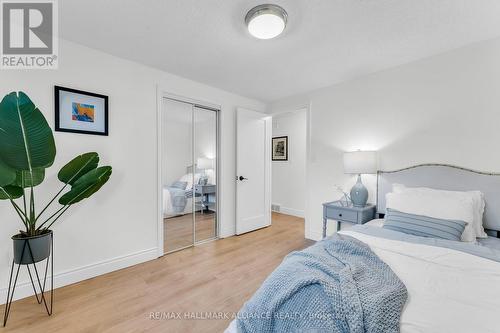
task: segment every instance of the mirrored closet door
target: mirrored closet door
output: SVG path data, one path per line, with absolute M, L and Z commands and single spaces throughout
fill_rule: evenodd
M 199 180 L 194 188 L 195 196 L 195 242 L 199 242 L 216 238 L 217 227 L 216 218 L 216 211 L 217 203 L 216 199 L 217 187 L 217 181 L 216 177 L 217 173 L 216 163 L 217 149 L 217 113 L 211 110 L 198 107 L 194 107 L 194 154 L 196 161 L 197 172 L 199 175 Z
M 164 241 L 164 252 L 168 253 L 189 247 L 201 242 L 217 239 L 217 183 L 218 111 L 213 109 L 182 101 L 164 98 L 161 118 L 162 124 L 161 148 L 162 152 L 162 197 Z

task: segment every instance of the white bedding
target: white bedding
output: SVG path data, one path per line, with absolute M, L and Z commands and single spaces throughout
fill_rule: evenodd
M 374 219 L 365 223 L 367 225 L 378 227 L 383 227 L 384 221 L 384 219 Z
M 499 332 L 498 317 L 500 309 L 500 263 L 470 254 L 445 248 L 375 237 L 349 230 L 339 233 L 356 238 L 368 245 L 376 255 L 392 269 L 405 285 L 408 291 L 408 298 L 401 317 L 401 333 L 454 333 Z M 237 333 L 237 328 L 234 320 L 224 332 L 229 333 Z M 383 219 L 369 221 L 368 225 L 379 226 L 383 225 Z
M 401 323 L 401 333 L 424 332 L 449 333 L 500 332 L 498 321 L 500 306 L 500 263 L 469 254 L 450 249 L 379 238 L 347 230 L 339 233 L 354 237 L 365 243 L 393 270 L 406 286 L 409 296 L 402 314 Z
M 185 209 L 182 213 L 177 213 L 173 210 L 170 191 L 168 190 L 166 184 L 163 189 L 163 212 L 164 218 L 176 216 L 186 214 L 192 213 L 193 209 L 193 201 L 192 197 L 188 197 Z M 199 173 L 191 174 L 193 173 L 188 173 L 180 177 L 178 181 L 187 183 L 185 190 L 189 191 L 193 189 L 193 184 L 198 184 L 203 175 Z M 213 172 L 206 174 L 208 184 L 215 184 L 215 180 Z

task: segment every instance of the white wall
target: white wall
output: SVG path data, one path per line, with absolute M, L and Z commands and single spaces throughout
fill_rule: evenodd
M 88 151 L 100 152 L 102 162 L 113 166 L 113 174 L 110 181 L 92 198 L 70 209 L 63 219 L 55 225 L 55 270 L 57 286 L 157 257 L 157 85 L 171 93 L 221 105 L 222 165 L 223 179 L 219 182 L 223 201 L 221 235 L 228 236 L 234 234 L 235 206 L 235 115 L 235 107 L 240 106 L 265 112 L 265 105 L 258 101 L 239 96 L 72 43 L 60 40 L 60 70 L 2 71 L 0 75 L 0 94 L 4 95 L 12 91 L 25 91 L 42 111 L 52 127 L 54 122 L 53 85 L 59 85 L 109 95 L 110 120 L 110 137 L 83 135 L 56 132 L 55 137 L 58 153 L 54 166 L 48 170 L 46 182 L 37 189 L 37 198 L 40 204 L 46 202 L 49 193 L 55 193 L 60 185 L 55 175 L 60 167 L 76 155 Z M 12 247 L 10 238 L 21 226 L 8 203 L 4 201 L 0 203 L 2 223 L 0 230 L 0 288 L 7 288 L 9 272 L 8 268 Z M 27 280 L 25 275 L 21 281 L 21 286 L 15 293 L 19 296 L 31 292 L 31 287 L 22 283 Z M 2 292 L 0 301 L 6 300 Z
M 163 164 L 162 173 L 163 185 L 167 186 L 178 180 L 187 173 L 187 168 L 191 166 L 193 162 L 193 109 L 191 104 L 185 103 L 164 98 L 162 113 L 160 117 L 163 124 L 162 139 L 162 152 Z M 198 158 L 206 158 L 215 159 L 217 151 L 217 116 L 216 112 L 202 109 L 195 109 L 194 141 L 195 159 L 194 163 L 197 163 Z M 206 174 L 210 176 L 210 181 L 215 184 L 215 170 L 206 170 Z
M 161 144 L 163 161 L 162 166 L 162 178 L 164 186 L 168 186 L 182 177 L 187 171 L 187 167 L 192 164 L 192 122 L 188 121 L 192 119 L 192 106 L 188 104 L 170 100 L 164 98 L 161 119 L 163 127 Z
M 348 190 L 356 179 L 343 174 L 342 151 L 361 150 L 379 150 L 380 169 L 392 169 L 427 162 L 449 163 L 481 170 L 500 171 L 500 153 L 498 153 L 500 113 L 500 38 L 475 44 L 440 55 L 351 81 L 273 103 L 272 113 L 310 105 L 310 118 L 311 148 L 308 163 L 308 171 L 306 223 L 306 236 L 317 240 L 321 236 L 322 216 L 321 202 L 337 199 L 340 195 L 334 191 L 333 184 L 341 184 Z M 364 182 L 368 185 L 372 202 L 375 189 L 375 176 L 364 176 Z M 335 228 L 332 222 L 330 233 Z
M 202 118 L 195 123 L 195 149 L 196 163 L 198 163 L 198 159 L 203 158 L 207 158 L 212 160 L 213 165 L 213 169 L 207 169 L 203 171 L 207 177 L 209 184 L 217 184 L 217 171 L 216 167 L 217 149 L 217 116 L 215 112 L 205 110 L 197 109 L 194 117 Z M 211 196 L 210 200 L 215 200 L 215 197 Z
M 195 116 L 198 119 L 195 123 L 195 148 L 196 164 L 199 158 L 205 158 L 212 159 L 215 167 L 215 161 L 217 153 L 217 127 L 216 120 L 217 116 L 215 112 L 200 109 L 196 109 Z M 211 179 L 214 175 L 215 170 L 204 170 L 210 175 Z M 215 178 L 210 180 L 215 182 Z
M 284 136 L 288 136 L 288 161 L 272 161 L 272 203 L 280 205 L 282 213 L 302 217 L 304 217 L 306 194 L 306 176 L 305 172 L 306 162 L 306 110 L 297 110 L 299 111 L 289 112 L 273 116 L 273 124 L 272 137 Z

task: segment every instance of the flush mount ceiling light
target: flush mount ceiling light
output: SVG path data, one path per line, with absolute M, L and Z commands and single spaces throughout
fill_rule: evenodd
M 247 14 L 245 18 L 245 22 L 251 35 L 259 39 L 271 39 L 281 34 L 285 28 L 287 23 L 287 12 L 282 7 L 272 4 L 264 4 L 252 8 Z

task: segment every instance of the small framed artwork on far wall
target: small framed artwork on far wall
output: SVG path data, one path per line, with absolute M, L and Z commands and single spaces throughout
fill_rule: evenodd
M 57 86 L 55 86 L 55 131 L 76 133 L 96 135 L 108 136 L 108 96 Z
M 272 140 L 272 161 L 288 161 L 288 136 L 283 136 L 279 137 L 273 137 Z

